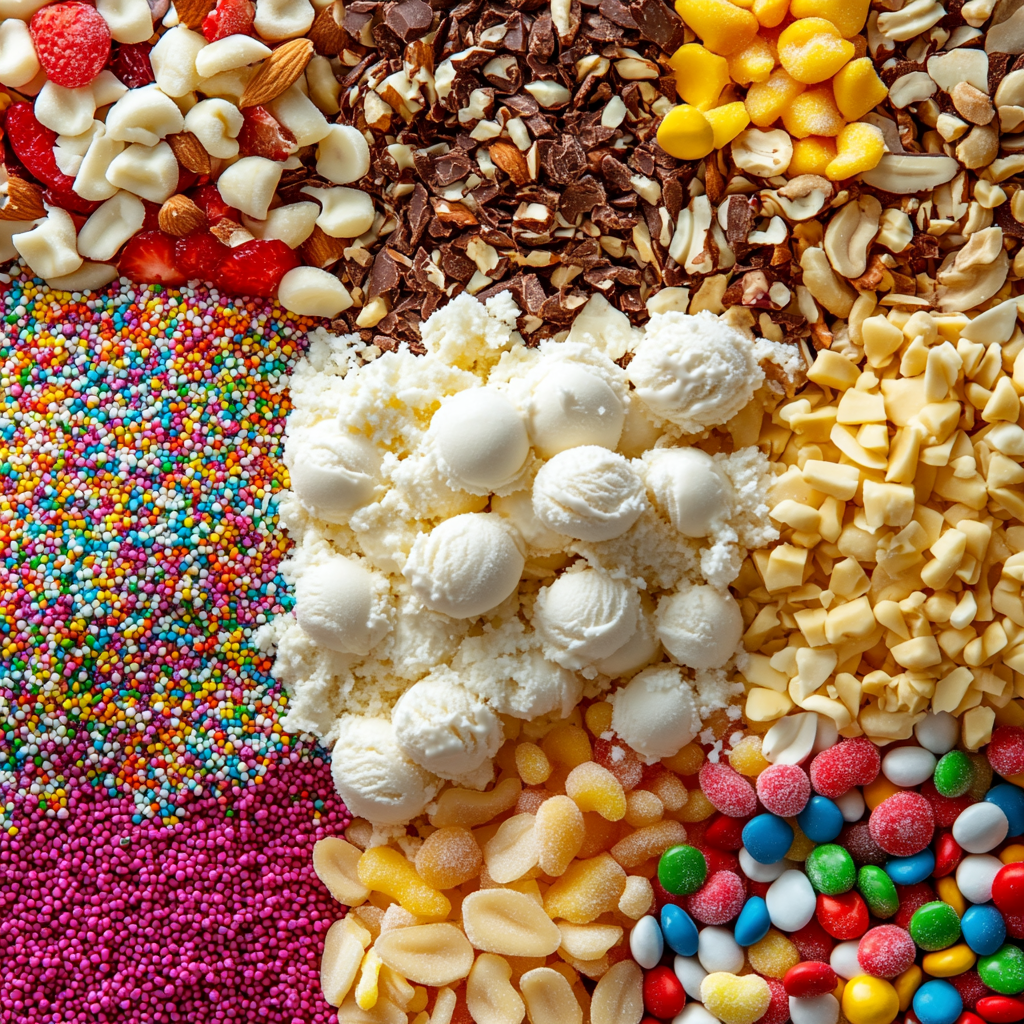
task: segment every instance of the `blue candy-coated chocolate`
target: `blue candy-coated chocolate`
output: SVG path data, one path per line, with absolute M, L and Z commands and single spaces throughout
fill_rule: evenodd
M 737 943 L 744 947 L 750 946 L 764 938 L 771 926 L 771 920 L 765 899 L 755 896 L 747 900 L 737 919 L 734 929 L 734 936 Z
M 956 988 L 945 980 L 932 980 L 922 985 L 916 992 L 913 999 L 913 1012 L 921 1024 L 954 1024 L 963 1009 L 962 999 Z
M 801 829 L 810 840 L 816 843 L 829 843 L 839 835 L 844 824 L 844 820 L 841 810 L 831 799 L 815 794 L 810 799 L 804 809 L 796 818 Z
M 768 812 L 754 817 L 745 825 L 742 831 L 743 845 L 752 858 L 762 864 L 774 864 L 783 858 L 793 844 L 794 834 L 792 827 L 782 818 Z
M 673 904 L 665 904 L 662 908 L 660 917 L 661 929 L 666 943 L 676 953 L 683 956 L 694 956 L 698 948 L 698 930 L 695 923 L 683 909 Z
M 911 885 L 920 883 L 929 878 L 934 870 L 936 862 L 935 854 L 929 847 L 919 853 L 909 857 L 888 859 L 883 868 L 896 885 Z
M 984 799 L 987 802 L 996 804 L 1005 814 L 1009 823 L 1008 836 L 1013 837 L 1024 835 L 1024 792 L 1018 786 L 1007 783 L 1002 783 L 989 790 Z
M 1002 915 L 993 905 L 971 905 L 961 918 L 961 928 L 964 939 L 969 947 L 980 956 L 988 956 L 994 954 L 1004 943 L 1006 936 L 1006 926 Z

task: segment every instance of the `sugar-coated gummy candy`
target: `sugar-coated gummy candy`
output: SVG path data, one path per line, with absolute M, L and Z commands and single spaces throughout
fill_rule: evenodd
M 909 930 L 909 925 L 915 911 L 920 907 L 937 899 L 935 890 L 927 883 L 920 883 L 913 885 L 896 885 L 899 907 L 891 922 Z
M 760 940 L 747 948 L 747 957 L 752 968 L 759 974 L 776 978 L 782 980 L 790 968 L 800 962 L 800 954 L 795 944 L 787 937 L 777 930 L 773 928 Z
M 625 792 L 620 782 L 611 772 L 592 761 L 588 761 L 573 767 L 565 781 L 565 791 L 567 796 L 575 802 L 581 811 L 593 811 L 598 813 L 608 821 L 619 821 L 625 816 L 626 808 Z
M 920 1024 L 954 1024 L 963 1009 L 962 1001 L 955 987 L 945 980 L 933 980 L 925 983 L 916 992 L 913 999 L 913 1010 Z
M 783 984 L 788 995 L 798 998 L 809 998 L 832 992 L 836 987 L 838 976 L 828 962 L 804 960 L 788 970 L 783 979 Z
M 742 879 L 734 871 L 719 871 L 709 877 L 703 886 L 695 893 L 687 898 L 687 909 L 694 919 L 704 924 L 719 925 L 729 922 L 740 913 L 746 898 L 746 890 Z
M 888 858 L 886 853 L 877 843 L 871 835 L 868 821 L 861 821 L 845 826 L 842 830 L 837 841 L 841 845 L 850 853 L 858 867 L 865 865 L 883 866 Z
M 966 808 L 953 823 L 952 834 L 957 843 L 968 853 L 976 854 L 985 853 L 995 848 L 1006 838 L 1009 828 L 1009 823 L 1006 815 L 998 805 L 983 800 Z
M 658 880 L 665 890 L 671 893 L 685 896 L 693 894 L 701 888 L 707 878 L 708 868 L 704 854 L 698 849 L 689 845 L 681 844 L 670 847 L 662 853 L 658 866 Z
M 933 776 L 936 766 L 936 756 L 922 747 L 905 746 L 890 751 L 882 758 L 881 769 L 884 776 L 892 783 L 903 788 L 914 788 Z
M 936 713 L 928 711 L 922 720 L 918 722 L 914 729 L 915 737 L 922 746 L 937 756 L 941 756 L 955 747 L 960 737 L 960 724 L 957 718 L 945 711 Z
M 707 926 L 700 931 L 698 941 L 698 959 L 702 967 L 709 973 L 720 971 L 738 973 L 744 965 L 744 952 L 731 931 L 725 928 L 714 926 Z
M 983 905 L 972 905 L 966 911 L 960 921 L 961 930 L 966 944 L 978 955 L 985 956 L 994 954 L 1003 945 L 1006 935 L 1006 926 L 1002 915 L 995 906 Z
M 858 946 L 858 961 L 866 974 L 892 980 L 914 965 L 916 954 L 916 947 L 913 939 L 907 931 L 895 925 L 884 924 L 870 929 L 860 938 Z
M 618 863 L 606 852 L 589 859 L 575 861 L 561 877 L 551 885 L 544 896 L 544 908 L 552 919 L 562 918 L 574 924 L 586 924 L 603 914 L 615 910 L 626 886 L 626 874 Z
M 654 903 L 654 893 L 650 880 L 640 875 L 628 875 L 626 881 L 626 885 L 618 904 L 618 911 L 632 920 L 636 920 L 651 910 Z
M 874 781 L 880 772 L 881 760 L 877 747 L 866 736 L 846 739 L 834 746 L 817 754 L 811 764 L 810 777 L 814 790 L 821 795 L 832 798 L 840 796 L 854 786 L 865 786 Z
M 656 966 L 661 959 L 664 949 L 664 938 L 657 918 L 651 915 L 646 915 L 636 923 L 630 933 L 629 942 L 630 951 L 633 957 L 641 967 L 649 970 Z
M 747 899 L 738 917 L 734 927 L 734 936 L 737 943 L 741 946 L 748 947 L 763 939 L 772 924 L 765 900 L 761 896 L 753 895 Z
M 654 857 L 658 857 L 669 848 L 684 843 L 687 837 L 685 826 L 675 820 L 667 820 L 637 829 L 622 839 L 611 848 L 610 853 L 625 869 L 632 870 Z
M 766 976 L 765 981 L 768 985 L 771 993 L 771 997 L 768 1008 L 759 1020 L 757 1024 L 786 1024 L 790 1017 L 789 1006 L 789 999 L 781 980 Z
M 781 817 L 794 817 L 803 810 L 811 796 L 811 786 L 809 777 L 802 767 L 797 765 L 777 764 L 768 767 L 757 776 L 756 787 L 757 795 L 764 807 L 770 812 Z
M 933 780 L 929 780 L 921 786 L 919 792 L 931 804 L 937 827 L 949 827 L 964 809 L 976 802 L 969 792 L 955 798 L 943 797 L 936 789 Z
M 642 987 L 643 1003 L 647 1012 L 657 1018 L 666 1019 L 674 1017 L 682 1010 L 685 1003 L 685 992 L 682 985 L 671 968 L 664 966 L 657 966 L 643 977 Z
M 961 997 L 965 1010 L 974 1011 L 979 1000 L 991 994 L 991 990 L 982 981 L 976 969 L 971 969 L 959 975 L 948 979 L 951 984 L 956 988 Z
M 728 755 L 728 760 L 731 767 L 742 775 L 752 778 L 759 778 L 762 772 L 769 767 L 769 763 L 762 753 L 762 742 L 761 737 L 755 734 L 746 734 L 732 748 Z
M 545 801 L 537 810 L 533 832 L 533 840 L 536 846 L 538 857 L 537 863 L 544 873 L 553 877 L 562 876 L 582 847 L 586 833 L 583 815 L 576 803 L 567 796 L 557 795 Z
M 993 803 L 1002 809 L 1008 820 L 1008 835 L 1013 838 L 1024 834 L 1024 792 L 1017 786 L 1007 783 L 1002 783 L 990 789 L 984 798 L 986 802 Z
M 391 847 L 381 846 L 366 850 L 360 858 L 357 868 L 359 880 L 366 888 L 378 891 L 396 900 L 404 909 L 418 916 L 444 918 L 451 912 L 451 902 L 437 889 L 427 884 L 417 873 L 414 867 L 401 852 Z
M 868 929 L 869 915 L 863 899 L 857 892 L 851 891 L 837 896 L 818 895 L 816 903 L 816 915 L 825 930 L 835 938 L 844 941 L 859 938 Z
M 765 898 L 772 924 L 782 931 L 789 933 L 794 932 L 804 927 L 814 915 L 816 905 L 814 892 L 807 877 L 803 872 L 794 869 L 785 871 L 770 887 Z
M 1024 991 L 1024 953 L 1017 945 L 1005 944 L 993 954 L 979 958 L 977 965 L 978 974 L 982 982 L 995 992 L 1001 995 L 1014 996 Z
M 978 752 L 967 752 L 972 764 L 973 775 L 971 785 L 967 793 L 977 801 L 983 800 L 991 786 L 994 773 L 993 769 L 985 754 Z
M 563 723 L 558 725 L 544 736 L 540 744 L 543 751 L 550 761 L 572 768 L 593 760 L 592 745 L 586 731 L 579 726 L 569 723 Z
M 666 904 L 660 909 L 659 919 L 664 940 L 673 951 L 681 956 L 688 957 L 695 956 L 699 947 L 699 934 L 695 922 L 684 909 L 673 904 Z
M 995 772 L 1005 777 L 1016 775 L 1024 771 L 1024 729 L 1018 726 L 1002 725 L 995 729 L 985 752 L 989 763 Z
M 1024 862 L 1005 864 L 998 871 L 991 884 L 991 897 L 997 908 L 1005 915 L 1017 915 L 1024 914 Z
M 641 783 L 643 776 L 643 766 L 636 752 L 630 747 L 618 739 L 609 740 L 598 737 L 593 740 L 593 760 L 617 778 L 625 792 L 629 792 Z
M 839 895 L 852 889 L 856 881 L 856 870 L 852 857 L 844 848 L 835 844 L 824 844 L 815 848 L 808 856 L 805 862 L 805 869 L 812 886 L 816 892 L 828 895 Z
M 839 1001 L 830 992 L 822 995 L 808 998 L 791 998 L 789 1002 L 790 1018 L 793 1024 L 836 1024 L 839 1018 L 840 1006 Z
M 742 845 L 754 859 L 763 864 L 774 864 L 785 856 L 794 841 L 794 832 L 791 826 L 782 818 L 774 814 L 763 814 L 753 817 L 742 829 Z
M 869 826 L 872 837 L 885 852 L 893 856 L 908 857 L 920 852 L 930 844 L 934 833 L 934 818 L 931 806 L 925 798 L 913 791 L 905 791 L 893 795 L 874 808 L 869 819 Z
M 686 804 L 676 816 L 678 820 L 686 823 L 701 822 L 712 816 L 717 809 L 700 789 L 690 790 L 690 797 Z
M 803 960 L 816 960 L 828 963 L 835 942 L 813 917 L 804 927 L 789 933 L 791 939 L 797 947 Z
M 859 869 L 857 876 L 857 887 L 872 915 L 880 919 L 886 919 L 893 916 L 899 908 L 899 900 L 894 882 L 883 869 L 875 865 L 865 865 Z
M 473 834 L 467 829 L 455 825 L 435 830 L 422 844 L 416 854 L 415 867 L 418 874 L 428 885 L 440 890 L 454 888 L 479 875 L 483 862 L 483 855 Z
M 815 843 L 827 843 L 839 836 L 844 826 L 843 813 L 835 802 L 828 798 L 820 795 L 813 795 L 804 808 L 797 816 L 797 823 L 808 839 Z
M 1003 867 L 1002 862 L 990 854 L 966 855 L 956 870 L 955 877 L 958 889 L 968 902 L 976 904 L 986 903 L 992 898 L 994 881 Z
M 929 847 L 910 857 L 893 857 L 886 862 L 885 871 L 895 883 L 902 885 L 910 885 L 922 882 L 929 878 L 933 873 L 936 861 L 935 854 Z
M 899 1011 L 899 999 L 895 989 L 889 981 L 867 975 L 852 978 L 844 987 L 841 1004 L 843 1013 L 849 1024 L 891 1024 Z
M 678 777 L 669 771 L 662 769 L 657 769 L 642 781 L 644 790 L 656 795 L 668 812 L 674 812 L 680 810 L 688 802 L 689 792 Z
M 720 813 L 709 821 L 704 833 L 704 844 L 728 851 L 737 850 L 743 845 L 743 830 L 750 819 L 733 817 Z
M 942 797 L 955 798 L 967 793 L 971 786 L 974 774 L 971 760 L 964 751 L 954 749 L 943 755 L 936 764 L 933 775 L 933 781 L 936 790 Z
M 765 979 L 753 974 L 740 977 L 732 973 L 718 972 L 706 977 L 701 984 L 701 1000 L 706 1008 L 724 1024 L 753 1024 L 761 1018 L 767 1010 L 771 999 L 771 991 Z
M 728 765 L 708 761 L 700 768 L 699 779 L 701 790 L 716 809 L 732 817 L 746 817 L 756 813 L 757 799 L 755 790 L 751 783 Z

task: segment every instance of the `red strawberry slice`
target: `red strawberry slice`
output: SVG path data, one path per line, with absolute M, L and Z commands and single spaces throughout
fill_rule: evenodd
M 215 185 L 209 184 L 197 188 L 191 196 L 192 200 L 201 208 L 206 215 L 208 222 L 212 225 L 226 217 L 240 223 L 242 218 L 240 212 L 226 203 Z
M 110 69 L 119 80 L 130 88 L 139 88 L 155 81 L 149 55 L 152 47 L 149 43 L 127 44 L 121 43 L 117 48 L 110 62 Z
M 241 156 L 257 156 L 276 161 L 284 161 L 298 149 L 296 137 L 288 128 L 284 126 L 263 106 L 254 106 L 243 109 L 243 125 L 237 136 Z
M 86 216 L 90 215 L 102 205 L 102 201 L 91 201 L 82 198 L 72 191 L 62 192 L 47 188 L 43 193 L 44 203 L 52 207 L 58 207 L 71 213 Z
M 201 31 L 208 41 L 212 42 L 233 34 L 250 34 L 254 19 L 255 7 L 249 0 L 219 0 L 215 9 L 206 16 L 201 25 Z
M 215 285 L 220 286 L 222 264 L 232 250 L 207 231 L 199 230 L 183 238 L 178 239 L 174 248 L 174 257 L 177 268 L 189 280 L 199 280 Z
M 74 183 L 74 178 L 63 174 L 57 166 L 54 154 L 54 147 L 57 137 L 55 132 L 45 127 L 36 120 L 32 105 L 26 102 L 14 103 L 7 111 L 6 120 L 7 136 L 16 156 L 33 176 L 56 192 L 70 192 Z
M 254 239 L 232 249 L 221 267 L 221 285 L 228 294 L 256 296 L 272 298 L 276 296 L 279 284 L 283 275 L 301 264 L 295 254 L 283 241 L 277 239 L 267 240 Z
M 92 82 L 103 69 L 109 59 L 111 48 L 111 34 L 106 22 L 93 6 L 79 2 L 65 2 L 45 7 L 32 16 L 29 27 L 40 63 L 51 81 L 66 88 L 79 88 Z
M 184 284 L 186 279 L 176 267 L 174 261 L 175 238 L 160 231 L 148 231 L 136 235 L 127 242 L 118 263 L 119 274 L 137 283 L 176 286 Z

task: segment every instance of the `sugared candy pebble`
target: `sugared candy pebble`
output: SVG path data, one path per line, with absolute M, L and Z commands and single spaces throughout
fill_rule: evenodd
M 888 857 L 871 835 L 868 821 L 861 821 L 844 827 L 837 842 L 848 850 L 858 866 L 867 865 L 883 866 Z
M 921 966 L 925 973 L 933 977 L 950 978 L 963 974 L 975 966 L 977 958 L 975 953 L 964 943 L 959 943 L 946 949 L 929 953 L 922 958 Z
M 964 856 L 964 852 L 950 832 L 942 832 L 935 841 L 935 865 L 932 872 L 937 879 L 952 874 Z
M 948 982 L 937 980 L 927 982 L 918 989 L 914 996 L 913 1003 L 914 1014 L 921 1024 L 954 1024 L 963 1009 L 962 1001 L 956 989 Z
M 731 973 L 738 973 L 744 965 L 744 952 L 734 937 L 732 932 L 722 927 L 710 926 L 700 930 L 698 942 L 698 960 L 707 973 L 723 971 Z
M 757 1024 L 787 1024 L 790 1018 L 789 1007 L 789 998 L 780 979 L 766 977 L 765 980 L 771 992 L 771 997 L 768 1008 Z
M 973 767 L 970 759 L 964 751 L 954 749 L 943 755 L 936 765 L 933 775 L 933 781 L 938 794 L 948 798 L 955 798 L 961 796 L 970 789 L 973 777 Z
M 752 968 L 761 975 L 776 978 L 781 980 L 791 967 L 800 962 L 800 955 L 795 944 L 777 930 L 771 929 L 762 939 L 747 949 L 747 957 Z
M 993 898 L 993 884 L 1003 865 L 996 857 L 986 854 L 965 856 L 957 869 L 955 877 L 958 888 L 968 902 L 978 904 L 986 903 Z M 1011 912 L 1000 906 L 1004 913 Z M 995 905 L 999 906 L 998 900 Z
M 842 815 L 845 822 L 856 822 L 860 820 L 864 813 L 866 806 L 863 795 L 859 789 L 854 788 L 834 800 Z
M 1003 944 L 1006 936 L 1006 926 L 1002 915 L 994 906 L 982 905 L 973 905 L 966 910 L 960 923 L 965 942 L 977 955 L 986 956 L 996 953 Z
M 795 817 L 805 808 L 811 795 L 810 779 L 804 769 L 797 765 L 776 764 L 768 767 L 757 777 L 756 788 L 757 795 L 764 807 L 770 812 L 781 817 Z
M 828 895 L 839 895 L 852 889 L 856 881 L 856 869 L 851 856 L 843 847 L 833 844 L 825 844 L 815 848 L 808 856 L 805 862 L 805 870 L 812 885 L 816 892 Z
M 582 812 L 595 811 L 608 821 L 619 821 L 624 817 L 626 810 L 626 802 L 625 793 L 620 782 L 611 772 L 592 761 L 587 761 L 573 768 L 565 780 L 565 794 L 575 802 Z
M 769 883 L 777 879 L 784 871 L 793 867 L 793 862 L 783 859 L 771 864 L 763 864 L 755 860 L 746 850 L 741 848 L 738 854 L 739 865 L 743 872 L 751 881 Z
M 551 762 L 541 748 L 535 744 L 528 742 L 517 744 L 515 751 L 515 759 L 516 769 L 521 778 L 526 785 L 541 785 L 550 777 L 552 770 Z
M 955 910 L 947 903 L 940 901 L 932 901 L 922 906 L 914 912 L 910 922 L 909 930 L 914 942 L 924 950 L 929 951 L 942 950 L 956 942 L 961 933 L 960 922 Z
M 379 846 L 366 850 L 360 858 L 357 867 L 359 881 L 368 889 L 376 890 L 396 900 L 405 909 L 416 916 L 446 918 L 451 910 L 451 903 L 442 893 L 425 882 L 401 852 L 391 847 Z
M 788 995 L 798 998 L 809 998 L 833 992 L 839 977 L 829 964 L 821 961 L 804 961 L 789 969 L 783 979 L 783 983 Z
M 694 918 L 704 924 L 719 925 L 724 924 L 736 917 L 741 911 L 746 898 L 746 891 L 742 881 L 736 873 L 731 871 L 719 871 L 709 877 L 700 890 L 687 899 L 687 909 Z
M 731 817 L 746 817 L 754 814 L 757 806 L 757 796 L 754 788 L 748 780 L 726 764 L 707 761 L 702 766 L 699 773 L 700 786 L 706 797 L 717 810 Z
M 991 990 L 982 982 L 976 970 L 972 969 L 960 975 L 950 978 L 950 982 L 958 990 L 966 1010 L 973 1011 L 981 998 L 991 994 Z
M 656 1018 L 665 1019 L 673 1017 L 682 1011 L 686 1000 L 685 992 L 682 985 L 670 967 L 658 966 L 645 975 L 643 982 L 643 999 L 645 1010 Z
M 909 930 L 909 925 L 914 913 L 922 906 L 937 899 L 935 891 L 927 882 L 908 886 L 896 886 L 897 895 L 899 900 L 899 907 L 891 922 Z
M 810 776 L 815 791 L 823 796 L 834 798 L 840 796 L 852 787 L 869 785 L 879 774 L 881 762 L 877 747 L 866 736 L 846 740 L 818 754 L 811 763 Z
M 993 995 L 984 997 L 978 1001 L 977 1009 L 978 1015 L 991 1024 L 1009 1024 L 1024 1019 L 1024 1001 L 1006 996 Z
M 816 904 L 814 891 L 806 875 L 802 872 L 795 870 L 787 870 L 769 888 L 765 900 L 772 924 L 783 932 L 794 932 L 808 923 L 814 915 Z
M 803 811 L 797 817 L 797 822 L 807 838 L 816 843 L 830 842 L 838 836 L 843 829 L 844 819 L 842 812 L 835 802 L 824 796 L 815 795 L 811 797 Z
M 661 928 L 656 917 L 647 914 L 636 923 L 630 933 L 629 946 L 632 956 L 641 967 L 650 970 L 660 962 L 664 949 L 664 940 Z
M 972 763 L 972 782 L 968 793 L 977 801 L 983 800 L 991 786 L 994 774 L 993 769 L 986 755 L 979 752 L 969 752 L 968 756 Z
M 686 911 L 673 904 L 666 904 L 661 908 L 660 915 L 661 930 L 665 941 L 674 952 L 685 957 L 692 957 L 697 953 L 699 942 L 699 934 L 695 923 Z
M 700 986 L 707 973 L 695 956 L 683 956 L 677 955 L 673 962 L 673 970 L 683 987 L 687 996 L 694 1000 L 700 1000 Z
M 957 718 L 945 711 L 936 713 L 928 712 L 922 720 L 918 722 L 914 729 L 916 739 L 922 746 L 937 756 L 941 756 L 954 748 L 960 737 L 960 724 Z
M 761 774 L 769 767 L 769 763 L 762 753 L 762 742 L 761 737 L 755 734 L 747 734 L 733 746 L 728 756 L 728 760 L 731 767 L 742 775 L 753 778 L 760 778 Z
M 936 756 L 922 747 L 907 746 L 894 749 L 885 755 L 881 764 L 882 773 L 891 782 L 899 787 L 908 788 L 916 787 L 932 776 L 936 766 Z
M 991 887 L 991 897 L 996 906 L 1005 915 L 1019 915 L 1024 914 L 1024 862 L 1012 862 L 1000 867 L 994 878 Z
M 661 855 L 658 866 L 658 880 L 665 890 L 672 894 L 685 896 L 697 892 L 706 880 L 708 869 L 704 854 L 695 847 L 687 845 L 678 845 L 669 848 Z
M 891 855 L 899 857 L 908 857 L 920 852 L 930 844 L 934 833 L 934 818 L 931 806 L 926 799 L 916 792 L 908 791 L 893 795 L 874 808 L 869 819 L 869 827 L 872 836 L 881 848 Z
M 1024 834 L 1024 792 L 1017 786 L 1005 782 L 990 789 L 984 798 L 985 802 L 993 803 L 1002 809 L 1008 820 L 1008 836 L 1015 837 Z
M 597 737 L 592 741 L 593 761 L 610 772 L 619 780 L 625 792 L 631 792 L 643 779 L 643 766 L 638 756 L 634 750 L 619 740 L 607 740 Z
M 858 893 L 852 891 L 838 896 L 818 895 L 816 905 L 816 915 L 825 930 L 834 937 L 842 941 L 858 938 L 867 930 L 869 919 L 868 911 L 865 902 Z
M 859 941 L 852 940 L 836 944 L 830 953 L 829 960 L 830 965 L 839 977 L 846 980 L 850 980 L 864 973 L 859 963 L 858 956 Z
M 885 871 L 874 865 L 865 865 L 858 870 L 857 886 L 872 915 L 881 919 L 889 918 L 899 910 L 899 901 L 893 881 Z
M 895 989 L 888 981 L 866 975 L 861 975 L 851 979 L 843 990 L 842 1003 L 842 1011 L 849 1024 L 891 1024 L 899 1011 L 899 1000 Z
M 701 1000 L 708 1011 L 725 1024 L 753 1024 L 761 1018 L 768 1008 L 771 998 L 771 991 L 765 980 L 755 974 L 740 977 L 730 973 L 719 972 L 708 975 L 701 984 Z
M 750 946 L 760 941 L 767 933 L 771 924 L 770 917 L 765 900 L 758 896 L 751 896 L 746 902 L 734 926 L 734 937 L 739 946 Z
M 840 1005 L 838 1000 L 830 993 L 808 998 L 799 998 L 791 997 L 789 1003 L 790 1018 L 794 1024 L 836 1024 L 839 1017 Z
M 1014 996 L 1024 991 L 1024 952 L 1016 945 L 1004 944 L 996 953 L 980 958 L 977 965 L 978 974 L 982 982 L 998 994 Z
M 425 841 L 416 854 L 415 865 L 416 871 L 426 884 L 438 890 L 449 889 L 460 885 L 479 875 L 483 862 L 483 856 L 477 841 L 469 830 L 455 825 L 435 830 Z
M 1007 817 L 1001 808 L 994 803 L 983 801 L 967 808 L 959 815 L 952 827 L 953 837 L 966 852 L 974 854 L 986 853 L 1000 844 L 1007 836 L 1009 825 Z
M 653 858 L 659 857 L 667 849 L 683 843 L 687 837 L 685 826 L 675 820 L 667 820 L 639 828 L 616 843 L 609 852 L 625 869 L 631 871 Z
M 790 937 L 798 949 L 803 960 L 815 960 L 828 962 L 835 943 L 831 936 L 824 930 L 816 919 L 812 918 L 804 927 L 790 933 Z
M 1024 772 L 1024 729 L 1018 726 L 1008 726 L 1004 725 L 995 729 L 985 752 L 988 760 L 994 770 L 1002 776 L 1007 777 Z
M 784 857 L 792 844 L 794 837 L 793 829 L 784 819 L 774 814 L 762 814 L 754 817 L 745 825 L 742 831 L 743 846 L 756 861 L 763 864 L 774 864 Z
M 886 924 L 870 929 L 860 938 L 858 948 L 858 961 L 866 974 L 887 979 L 894 979 L 914 964 L 916 953 L 914 941 L 906 930 L 890 924 Z
M 896 884 L 905 885 L 917 884 L 924 881 L 932 875 L 935 865 L 935 856 L 931 849 L 927 848 L 909 857 L 896 857 L 888 859 L 885 865 L 885 871 Z
M 934 781 L 929 780 L 920 787 L 920 792 L 928 801 L 932 807 L 937 827 L 949 827 L 964 809 L 976 802 L 973 797 L 966 793 L 959 797 L 953 798 L 944 797 L 935 789 Z
M 710 822 L 704 834 L 704 843 L 720 850 L 732 851 L 737 850 L 743 845 L 743 830 L 749 819 L 732 817 L 719 813 Z

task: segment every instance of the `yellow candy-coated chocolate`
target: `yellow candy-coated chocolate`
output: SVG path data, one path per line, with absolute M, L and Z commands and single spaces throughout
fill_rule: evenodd
M 795 98 L 782 115 L 783 124 L 790 135 L 797 139 L 813 136 L 833 137 L 838 135 L 846 123 L 835 104 L 831 89 L 827 83 L 807 90 Z
M 977 960 L 977 956 L 966 943 L 960 943 L 946 949 L 924 955 L 921 966 L 925 973 L 934 977 L 944 978 L 956 976 L 964 973 L 972 968 Z
M 967 910 L 967 903 L 960 891 L 953 875 L 942 877 L 936 881 L 936 890 L 940 900 L 952 906 L 960 918 Z
M 722 149 L 740 134 L 750 124 L 750 119 L 744 104 L 740 100 L 708 110 L 705 115 L 713 130 L 714 142 L 715 149 Z
M 795 140 L 793 146 L 793 156 L 788 169 L 788 176 L 793 177 L 804 174 L 811 174 L 824 175 L 827 167 L 836 156 L 836 148 L 834 139 L 812 136 L 807 138 Z
M 677 49 L 668 62 L 675 73 L 678 94 L 684 102 L 705 111 L 716 104 L 721 93 L 730 79 L 727 59 L 712 52 L 699 43 L 688 43 Z
M 839 70 L 834 77 L 832 83 L 833 91 L 837 107 L 847 121 L 855 121 L 862 117 L 887 97 L 889 91 L 876 73 L 873 61 L 868 56 L 852 60 Z
M 869 7 L 869 0 L 793 0 L 790 4 L 790 13 L 795 19 L 812 18 L 821 18 L 829 21 L 847 38 L 859 33 L 866 23 Z
M 1024 845 L 1020 844 L 1012 844 L 1003 849 L 999 854 L 999 858 L 1004 864 L 1017 863 L 1024 861 Z
M 898 995 L 900 1012 L 905 1012 L 910 1008 L 914 994 L 923 982 L 924 976 L 922 969 L 916 963 L 894 979 L 892 983 Z
M 657 133 L 657 141 L 664 151 L 677 159 L 688 160 L 699 160 L 711 153 L 715 147 L 714 132 L 710 123 L 703 113 L 695 107 L 688 104 L 683 104 L 672 109 L 663 119 Z
M 893 985 L 882 979 L 865 975 L 861 975 L 850 980 L 845 987 L 841 1004 L 843 1014 L 850 1024 L 890 1024 L 899 1012 L 899 998 Z
M 868 809 L 872 810 L 889 797 L 903 791 L 900 787 L 891 782 L 880 773 L 873 782 L 862 788 L 862 793 Z
M 675 9 L 684 22 L 693 30 L 707 48 L 713 52 L 725 56 L 744 48 L 757 33 L 759 24 L 754 15 L 728 0 L 675 0 Z
M 827 80 L 837 73 L 855 54 L 855 46 L 843 38 L 837 28 L 830 22 L 822 18 L 803 18 L 786 27 L 779 37 L 779 59 L 786 71 L 795 79 L 806 84 L 816 84 Z
M 861 122 L 853 122 L 845 127 L 837 137 L 837 156 L 826 168 L 826 177 L 833 181 L 840 181 L 876 167 L 885 153 L 885 143 L 880 129 L 875 126 Z M 868 800 L 865 786 L 865 799 L 870 809 L 878 805 Z

